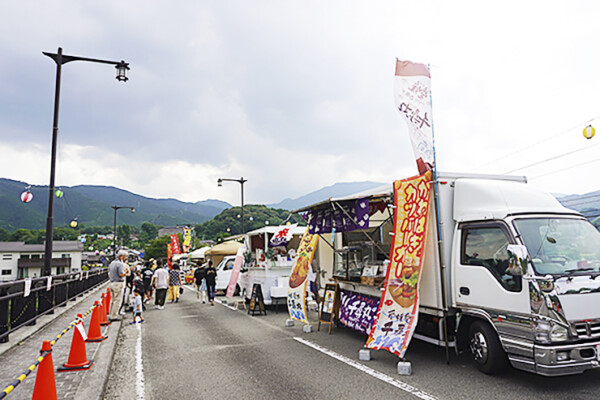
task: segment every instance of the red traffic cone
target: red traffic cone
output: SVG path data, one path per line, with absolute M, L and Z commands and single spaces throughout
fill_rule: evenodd
M 94 363 L 93 361 L 87 359 L 85 343 L 85 331 L 84 329 L 82 315 L 78 313 L 78 320 L 74 328 L 73 338 L 67 363 L 63 364 L 64 365 L 56 370 L 60 372 L 75 370 L 89 369 Z
M 101 297 L 100 316 L 100 325 L 102 326 L 106 326 L 111 324 L 111 323 L 107 318 L 107 313 L 108 315 L 107 308 L 107 304 L 105 294 L 103 293 Z
M 106 313 L 109 314 L 110 314 L 111 297 L 111 293 L 110 289 L 107 289 L 106 296 L 106 302 L 107 300 L 106 307 Z
M 108 336 L 103 336 L 101 331 L 101 327 L 100 323 L 101 319 L 102 308 L 98 301 L 95 301 L 93 309 L 88 332 L 86 342 L 101 342 L 108 338 Z
M 52 347 L 50 341 L 46 340 L 43 343 L 41 351 L 44 352 L 48 351 L 49 352 L 39 364 L 33 393 L 32 400 L 57 400 L 57 395 L 52 354 Z

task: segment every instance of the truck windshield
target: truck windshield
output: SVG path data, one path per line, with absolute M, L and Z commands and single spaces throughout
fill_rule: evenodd
M 600 269 L 600 233 L 588 220 L 571 218 L 534 218 L 530 219 L 517 219 L 514 223 L 522 238 L 532 260 L 533 266 L 536 272 L 541 275 L 550 274 L 557 275 L 585 273 L 598 273 Z

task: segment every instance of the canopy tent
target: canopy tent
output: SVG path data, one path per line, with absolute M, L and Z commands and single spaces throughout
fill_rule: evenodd
M 205 250 L 204 256 L 211 259 L 215 267 L 216 267 L 225 256 L 230 255 L 235 255 L 240 247 L 244 247 L 243 244 L 236 241 L 226 241 L 213 247 L 206 251 Z
M 205 257 L 205 253 L 212 248 L 207 246 L 195 250 L 189 254 L 189 258 L 192 260 L 204 259 Z

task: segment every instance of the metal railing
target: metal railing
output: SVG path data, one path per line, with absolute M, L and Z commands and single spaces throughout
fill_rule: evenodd
M 0 283 L 0 343 L 8 342 L 10 333 L 26 325 L 35 325 L 37 318 L 48 313 L 53 313 L 57 307 L 65 306 L 68 301 L 101 284 L 108 280 L 108 269 L 103 268 L 79 272 L 52 276 L 50 287 L 48 287 L 48 277 L 43 277 L 31 279 L 31 286 L 29 294 L 25 297 L 25 280 L 13 281 Z

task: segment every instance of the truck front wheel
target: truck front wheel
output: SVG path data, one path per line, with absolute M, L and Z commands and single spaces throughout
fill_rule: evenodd
M 482 321 L 474 321 L 471 326 L 469 332 L 469 344 L 472 357 L 479 370 L 487 374 L 491 374 L 498 373 L 506 369 L 508 365 L 508 360 L 497 335 L 493 329 L 486 323 Z

